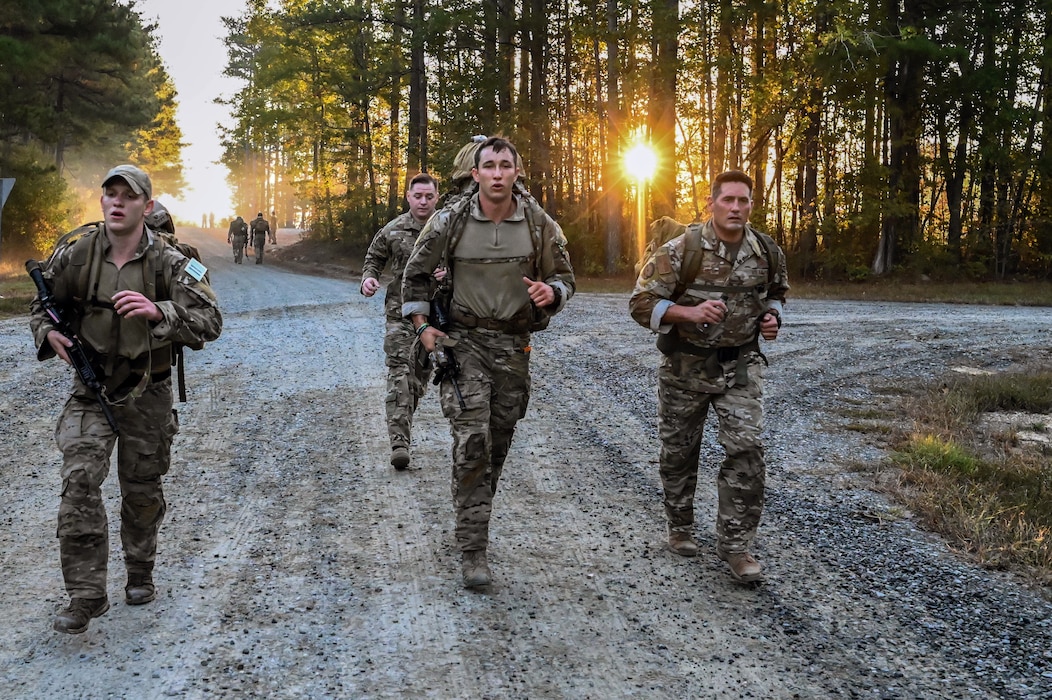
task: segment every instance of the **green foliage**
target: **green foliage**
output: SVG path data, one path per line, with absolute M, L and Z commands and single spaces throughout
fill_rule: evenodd
M 13 148 L 4 168 L 5 177 L 15 177 L 15 184 L 3 209 L 2 222 L 2 235 L 0 252 L 5 260 L 15 257 L 32 256 L 39 257 L 49 252 L 59 237 L 71 228 L 69 223 L 78 211 L 74 202 L 74 197 L 56 168 L 52 165 L 41 165 L 40 153 L 31 147 Z
M 143 157 L 141 166 L 159 168 L 154 180 L 177 189 L 181 181 L 178 130 L 173 128 L 174 91 L 160 64 L 150 32 L 133 7 L 106 0 L 39 0 L 27 3 L 0 3 L 0 170 L 0 177 L 15 177 L 17 182 L 3 214 L 5 243 L 39 249 L 48 247 L 58 233 L 80 223 L 71 195 L 80 187 L 96 192 L 100 173 L 134 153 Z
M 944 440 L 932 435 L 919 435 L 912 438 L 909 443 L 897 452 L 892 460 L 901 465 L 908 465 L 913 468 L 947 473 L 953 475 L 974 476 L 979 472 L 981 465 L 980 461 L 954 442 Z

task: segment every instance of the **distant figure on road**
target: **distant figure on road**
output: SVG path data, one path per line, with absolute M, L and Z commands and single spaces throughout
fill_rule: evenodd
M 208 228 L 213 229 L 215 228 L 215 217 L 214 213 L 209 213 L 209 223 Z
M 762 567 L 748 551 L 759 526 L 764 499 L 765 461 L 760 435 L 763 427 L 762 398 L 766 359 L 759 348 L 759 336 L 769 341 L 777 338 L 788 284 L 785 255 L 772 239 L 747 225 L 752 206 L 752 179 L 741 171 L 727 171 L 714 178 L 709 199 L 710 220 L 691 224 L 682 234 L 661 245 L 642 266 L 629 304 L 632 317 L 641 325 L 658 333 L 658 347 L 663 353 L 658 375 L 660 466 L 668 528 L 668 547 L 676 554 L 689 557 L 699 553 L 693 534 L 694 503 L 704 422 L 711 407 L 718 419 L 718 440 L 726 453 L 717 480 L 716 556 L 728 563 L 733 577 L 744 583 L 762 579 Z
M 456 514 L 455 538 L 462 555 L 463 585 L 470 588 L 488 585 L 491 579 L 487 558 L 492 503 L 518 420 L 524 417 L 530 396 L 529 364 L 531 332 L 545 328 L 551 316 L 562 310 L 576 289 L 573 271 L 565 249 L 566 241 L 558 224 L 540 208 L 512 191 L 518 175 L 518 153 L 512 144 L 501 137 L 491 137 L 479 145 L 471 175 L 479 186 L 478 192 L 436 213 L 423 230 L 405 269 L 403 287 L 403 315 L 411 320 L 425 349 L 435 358 L 436 371 L 442 373 L 441 404 L 453 436 L 452 492 Z M 445 282 L 451 287 L 448 332 L 443 332 L 429 323 L 433 270 L 447 267 Z
M 250 233 L 256 256 L 256 264 L 263 264 L 264 248 L 268 240 L 271 228 L 269 223 L 263 216 L 263 212 L 258 212 L 256 217 L 250 224 Z
M 228 231 L 228 242 L 232 245 L 235 264 L 241 264 L 247 247 L 248 237 L 248 226 L 241 216 L 237 216 L 230 224 Z
M 270 243 L 276 246 L 276 231 L 278 227 L 276 216 L 276 213 L 272 210 L 270 218 Z
M 107 516 L 102 490 L 115 446 L 121 497 L 121 537 L 128 576 L 124 599 L 130 605 L 148 604 L 157 597 L 153 576 L 158 533 L 166 508 L 160 477 L 169 472 L 171 443 L 179 428 L 173 405 L 171 373 L 172 343 L 192 344 L 217 339 L 222 329 L 222 318 L 203 265 L 188 258 L 145 225 L 154 208 L 150 176 L 133 165 L 112 168 L 102 181 L 103 224 L 88 228 L 78 237 L 64 237 L 41 269 L 57 305 L 69 311 L 69 320 L 93 365 L 102 386 L 101 396 L 75 371 L 72 394 L 61 413 L 55 433 L 62 456 L 62 485 L 57 528 L 62 572 L 71 601 L 53 620 L 54 630 L 71 634 L 84 633 L 91 621 L 108 611 L 107 580 L 109 548 Z M 31 325 L 40 361 L 57 356 L 69 364 L 73 341 L 56 328 L 56 318 L 48 314 L 39 298 L 31 304 Z M 111 413 L 117 428 L 111 426 L 106 410 Z
M 438 197 L 438 183 L 431 174 L 421 173 L 412 178 L 406 195 L 409 211 L 398 216 L 376 233 L 367 252 L 363 267 L 361 293 L 370 298 L 380 289 L 379 277 L 388 264 L 393 276 L 386 289 L 385 302 L 386 326 L 384 348 L 388 370 L 386 402 L 386 415 L 392 451 L 390 463 L 398 470 L 405 470 L 410 463 L 411 425 L 420 398 L 424 395 L 431 372 L 429 359 L 416 338 L 411 322 L 402 315 L 401 289 L 404 269 L 421 230 L 435 210 Z

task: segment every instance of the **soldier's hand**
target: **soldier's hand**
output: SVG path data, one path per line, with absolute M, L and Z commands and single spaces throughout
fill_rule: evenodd
M 445 333 L 429 324 L 418 336 L 423 347 L 429 354 L 433 353 L 436 347 L 438 339 L 442 337 L 447 337 Z
M 690 315 L 692 320 L 696 323 L 703 326 L 719 324 L 725 319 L 727 311 L 727 304 L 721 299 L 709 299 L 698 305 L 689 307 L 682 307 L 686 309 L 685 313 Z
M 369 297 L 373 296 L 379 288 L 380 284 L 378 280 L 369 276 L 368 278 L 363 279 L 361 287 L 361 292 L 364 296 Z
M 759 327 L 761 336 L 768 341 L 776 339 L 779 329 L 779 324 L 778 317 L 772 312 L 768 311 L 761 317 Z
M 47 333 L 46 339 L 57 356 L 69 365 L 72 365 L 67 349 L 72 347 L 73 343 L 70 339 L 56 330 L 52 330 Z
M 112 298 L 114 309 L 119 315 L 125 318 L 132 318 L 143 317 L 150 321 L 158 322 L 163 319 L 163 315 L 155 303 L 140 293 L 130 290 L 121 290 L 114 294 Z
M 543 281 L 536 281 L 524 276 L 522 281 L 528 286 L 528 294 L 531 300 L 537 307 L 542 308 L 551 305 L 555 300 L 555 293 L 552 287 Z

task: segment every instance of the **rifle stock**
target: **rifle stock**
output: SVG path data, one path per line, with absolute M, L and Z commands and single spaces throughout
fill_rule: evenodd
M 47 285 L 38 262 L 34 260 L 27 260 L 26 269 L 37 288 L 39 302 L 51 320 L 55 329 L 73 343 L 66 351 L 71 363 L 85 385 L 92 390 L 109 425 L 115 433 L 119 433 L 118 425 L 108 403 L 104 387 L 98 377 L 81 343 L 62 314 Z

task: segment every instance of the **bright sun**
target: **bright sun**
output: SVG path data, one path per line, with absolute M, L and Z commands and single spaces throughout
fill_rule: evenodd
M 653 175 L 657 166 L 657 157 L 655 152 L 645 143 L 637 143 L 624 154 L 624 165 L 627 172 L 638 181 L 642 181 L 650 179 Z

